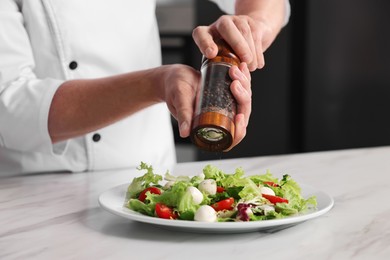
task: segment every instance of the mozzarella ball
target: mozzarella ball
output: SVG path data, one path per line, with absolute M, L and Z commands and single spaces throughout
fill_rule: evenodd
M 273 190 L 271 188 L 267 187 L 262 187 L 261 186 L 260 191 L 262 194 L 275 196 L 275 194 Z
M 216 222 L 217 220 L 217 216 L 216 212 L 211 206 L 207 205 L 203 205 L 195 212 L 194 219 L 195 221 L 208 222 Z
M 196 205 L 200 204 L 203 200 L 203 195 L 200 190 L 195 187 L 191 186 L 187 188 L 187 192 L 189 192 L 192 196 L 193 200 Z
M 198 188 L 200 191 L 210 195 L 215 195 L 217 191 L 217 185 L 215 180 L 211 179 L 205 179 L 207 180 L 203 180 L 198 186 Z
M 205 175 L 202 173 L 200 173 L 196 176 L 200 178 L 200 180 L 204 180 L 205 179 Z

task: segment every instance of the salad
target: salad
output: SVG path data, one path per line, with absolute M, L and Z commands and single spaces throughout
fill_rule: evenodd
M 265 174 L 246 176 L 242 168 L 237 168 L 233 174 L 225 173 L 216 167 L 209 165 L 205 166 L 202 173 L 192 177 L 186 176 L 174 176 L 167 171 L 165 175 L 155 174 L 152 166 L 142 162 L 137 169 L 141 171 L 147 171 L 140 177 L 135 177 L 128 187 L 124 206 L 130 209 L 149 216 L 161 218 L 194 221 L 215 222 L 257 221 L 281 218 L 298 214 L 317 207 L 316 197 L 303 198 L 301 194 L 301 188 L 287 173 L 280 179 L 276 178 L 268 170 Z

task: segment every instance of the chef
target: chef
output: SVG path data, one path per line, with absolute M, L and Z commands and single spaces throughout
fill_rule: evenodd
M 136 167 L 142 161 L 168 169 L 176 163 L 175 152 L 170 113 L 177 119 L 181 137 L 189 137 L 195 93 L 200 81 L 199 72 L 188 66 L 178 64 L 162 66 L 158 28 L 155 15 L 156 1 L 114 0 L 0 0 L 0 176 L 41 172 L 79 172 Z M 236 130 L 234 147 L 244 138 L 251 110 L 251 95 L 250 72 L 264 66 L 263 52 L 270 46 L 289 18 L 289 3 L 285 0 L 214 0 L 227 13 L 209 26 L 200 26 L 194 29 L 193 37 L 201 53 L 210 58 L 217 55 L 217 47 L 213 39 L 220 37 L 230 44 L 243 63 L 232 68 L 230 74 L 233 80 L 231 90 L 238 103 L 238 110 L 235 120 Z

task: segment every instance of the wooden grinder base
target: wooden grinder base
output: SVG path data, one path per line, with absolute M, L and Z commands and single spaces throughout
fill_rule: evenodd
M 235 130 L 235 126 L 233 121 L 227 116 L 217 112 L 206 112 L 197 116 L 193 119 L 191 135 L 191 139 L 193 143 L 201 149 L 212 152 L 221 152 L 228 149 L 232 144 Z M 221 130 L 225 133 L 224 137 L 220 140 L 216 141 L 212 141 L 204 138 L 198 131 L 204 128 L 213 128 Z

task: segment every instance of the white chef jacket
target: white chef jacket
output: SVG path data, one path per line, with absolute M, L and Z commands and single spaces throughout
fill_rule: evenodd
M 141 161 L 168 169 L 174 165 L 176 161 L 170 115 L 165 103 L 157 104 L 141 111 L 119 122 L 86 135 L 52 145 L 48 130 L 48 114 L 53 96 L 58 88 L 64 81 L 74 79 L 103 77 L 126 72 L 147 69 L 161 65 L 160 43 L 155 13 L 156 0 L 0 0 L 0 176 L 25 173 L 67 171 L 72 172 L 100 170 L 138 166 Z
M 0 0 L 0 176 L 39 172 L 74 172 L 136 167 L 142 161 L 169 170 L 176 162 L 170 115 L 165 103 L 154 105 L 114 124 L 91 133 L 56 144 L 52 144 L 48 131 L 48 115 L 51 102 L 56 91 L 63 82 L 71 79 L 103 77 L 133 71 L 147 69 L 161 65 L 160 43 L 155 13 L 156 0 Z M 225 12 L 232 13 L 235 0 L 212 0 Z

